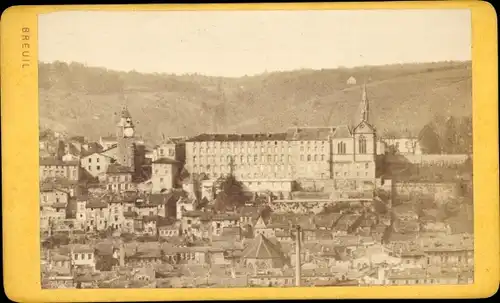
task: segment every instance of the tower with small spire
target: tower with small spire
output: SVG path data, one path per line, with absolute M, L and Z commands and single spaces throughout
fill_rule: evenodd
M 134 169 L 135 133 L 135 127 L 131 115 L 126 106 L 124 106 L 121 112 L 119 120 L 117 124 L 117 161 L 120 165 L 128 167 L 133 171 Z
M 362 86 L 361 100 L 359 121 L 353 131 L 354 149 L 354 160 L 356 163 L 355 170 L 356 168 L 356 177 L 360 179 L 374 179 L 375 177 L 376 138 L 376 130 L 370 121 L 370 109 L 366 81 L 365 81 Z

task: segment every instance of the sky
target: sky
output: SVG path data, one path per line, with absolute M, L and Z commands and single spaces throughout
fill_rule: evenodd
M 84 63 L 90 66 L 100 66 L 115 70 L 177 74 L 194 73 L 216 76 L 236 77 L 267 72 L 301 69 L 315 69 L 421 62 L 432 62 L 450 60 L 471 60 L 471 21 L 470 10 L 348 10 L 308 11 L 198 11 L 122 12 L 72 11 L 44 14 L 39 17 L 39 60 L 45 62 L 59 61 Z

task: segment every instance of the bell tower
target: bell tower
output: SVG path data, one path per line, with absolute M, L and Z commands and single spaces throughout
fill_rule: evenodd
M 127 108 L 128 107 L 124 107 L 121 112 L 120 118 L 117 124 L 117 161 L 120 165 L 125 166 L 131 168 L 133 172 L 134 170 L 135 144 L 134 140 L 135 132 L 135 127 L 130 114 Z

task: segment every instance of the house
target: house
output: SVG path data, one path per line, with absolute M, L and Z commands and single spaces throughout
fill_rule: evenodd
M 101 179 L 104 178 L 110 164 L 114 162 L 113 158 L 104 154 L 100 152 L 95 152 L 86 154 L 80 158 L 80 163 L 81 167 L 93 177 L 96 177 Z
M 40 159 L 39 164 L 39 177 L 40 181 L 57 178 L 63 178 L 74 181 L 78 181 L 80 177 L 80 166 L 79 162 L 75 161 L 65 161 L 48 158 L 44 159 Z
M 159 193 L 163 191 L 169 190 L 176 187 L 177 178 L 178 176 L 181 163 L 173 159 L 164 157 L 156 160 L 152 162 L 152 175 L 151 179 L 152 185 L 152 189 L 153 193 Z
M 65 191 L 61 190 L 57 188 L 52 184 L 45 183 L 40 186 L 40 204 L 41 206 L 45 205 L 49 205 L 57 203 L 61 203 L 66 204 L 68 203 L 69 195 L 69 193 Z
M 158 226 L 159 237 L 163 238 L 178 237 L 180 234 L 180 223 L 179 223 L 175 222 L 177 223 L 166 225 Z
M 134 189 L 135 185 L 132 181 L 132 177 L 133 171 L 131 168 L 123 166 L 119 164 L 114 163 L 109 165 L 106 174 L 106 182 L 108 190 L 114 192 L 120 192 Z
M 107 201 L 100 199 L 95 199 L 95 198 L 88 201 L 85 206 L 86 208 L 86 224 L 85 222 L 87 232 L 94 231 L 102 231 L 108 229 L 109 210 Z
M 348 86 L 349 85 L 356 85 L 357 81 L 355 77 L 353 76 L 352 76 L 348 78 L 346 82 Z
M 99 140 L 99 144 L 103 147 L 104 150 L 109 149 L 117 145 L 118 143 L 118 141 L 116 137 L 114 136 L 101 136 Z
M 77 267 L 83 267 L 90 268 L 93 270 L 95 269 L 95 265 L 94 250 L 91 246 L 87 245 L 70 245 L 70 255 L 72 264 Z
M 212 234 L 217 236 L 221 235 L 224 228 L 237 227 L 239 227 L 239 216 L 235 214 L 231 214 L 224 213 L 220 214 L 217 214 L 212 216 L 211 220 L 212 224 Z
M 422 155 L 422 150 L 418 138 L 410 137 L 403 137 L 401 138 L 386 138 L 382 139 L 388 149 L 394 151 L 394 153 L 404 155 Z
M 40 215 L 40 227 L 41 231 L 45 234 L 45 232 L 49 232 L 59 223 L 66 219 L 66 203 L 55 203 L 50 205 L 41 206 Z

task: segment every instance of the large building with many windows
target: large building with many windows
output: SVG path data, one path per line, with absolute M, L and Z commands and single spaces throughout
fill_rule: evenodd
M 348 187 L 359 188 L 365 185 L 373 185 L 375 180 L 375 162 L 377 151 L 376 129 L 369 123 L 369 110 L 365 87 L 363 87 L 363 93 L 360 119 L 355 127 L 351 127 L 343 125 L 334 127 L 293 127 L 282 133 L 236 134 L 201 134 L 186 140 L 185 147 L 186 156 L 185 163 L 185 169 L 195 175 L 204 173 L 207 179 L 212 180 L 231 173 L 250 188 L 268 189 L 277 192 L 281 188 L 290 190 L 289 184 L 292 180 L 306 183 L 312 180 L 322 180 L 336 188 L 344 188 Z M 266 183 L 270 186 L 257 186 Z

